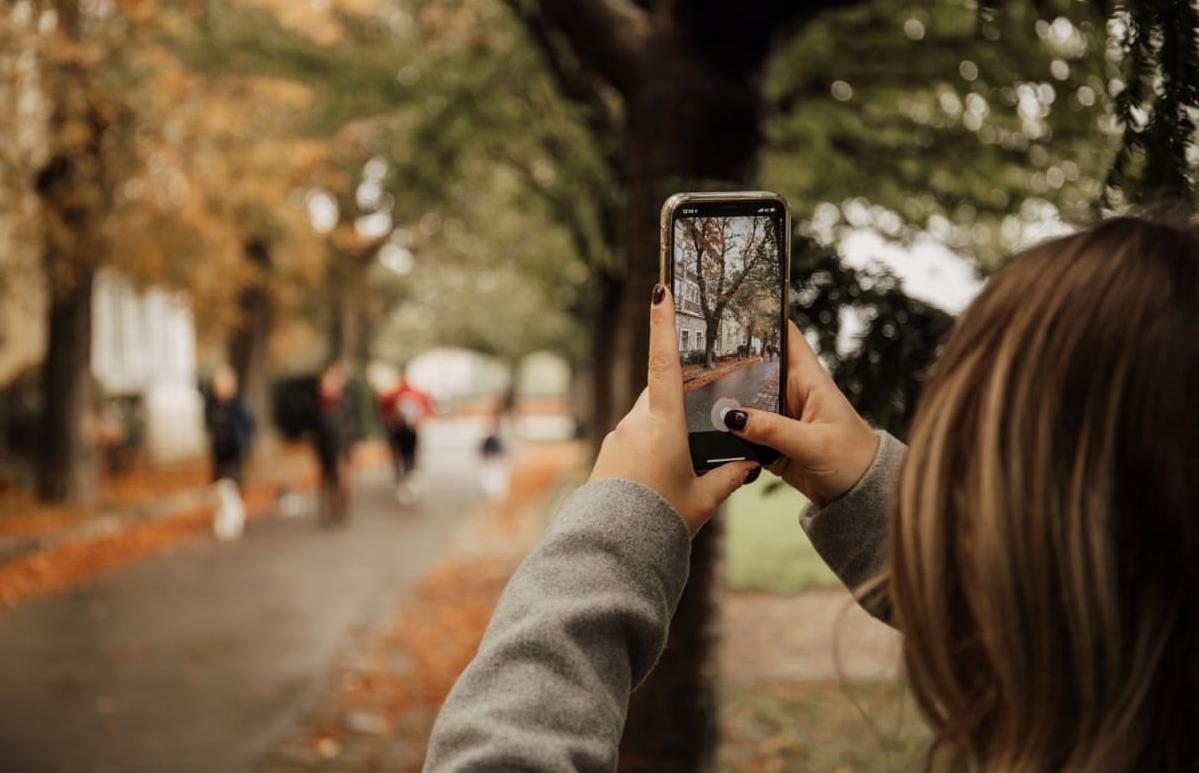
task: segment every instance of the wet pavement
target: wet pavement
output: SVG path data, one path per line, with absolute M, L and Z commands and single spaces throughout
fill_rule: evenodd
M 758 402 L 759 391 L 779 373 L 779 359 L 775 358 L 734 372 L 715 381 L 688 392 L 683 396 L 688 428 L 691 432 L 715 430 L 710 417 L 711 409 L 716 400 L 725 397 L 733 397 L 744 407 L 759 407 Z
M 355 484 L 354 520 L 345 528 L 318 527 L 311 517 L 254 519 L 241 542 L 223 545 L 204 535 L 87 585 L 21 605 L 0 615 L 0 769 L 9 773 L 28 771 L 245 771 L 317 701 L 337 655 L 380 621 L 437 553 L 462 517 L 482 499 L 474 463 L 482 426 L 477 422 L 441 422 L 421 441 L 428 491 L 419 503 L 401 509 L 383 471 L 363 474 Z

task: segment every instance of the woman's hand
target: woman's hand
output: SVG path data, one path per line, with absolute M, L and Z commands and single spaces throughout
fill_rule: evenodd
M 836 386 L 797 327 L 790 322 L 788 337 L 788 369 L 786 385 L 786 416 L 754 409 L 734 410 L 725 415 L 725 424 L 737 435 L 749 441 L 774 448 L 784 456 L 769 468 L 819 506 L 823 506 L 845 493 L 860 479 L 873 461 L 880 441 Z
M 704 525 L 717 507 L 759 468 L 754 462 L 732 462 L 696 477 L 690 456 L 683 403 L 682 373 L 677 345 L 673 300 L 668 290 L 663 285 L 655 285 L 651 310 L 648 387 L 639 397 L 634 407 L 604 439 L 590 479 L 622 478 L 641 483 L 657 492 L 679 512 L 692 535 Z

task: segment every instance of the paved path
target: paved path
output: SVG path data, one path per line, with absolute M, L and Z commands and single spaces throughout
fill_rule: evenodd
M 473 422 L 443 422 L 427 431 L 422 452 L 430 490 L 421 503 L 403 510 L 394 502 L 386 477 L 376 472 L 357 481 L 354 521 L 346 528 L 320 528 L 309 518 L 252 520 L 242 542 L 225 545 L 203 536 L 83 587 L 21 605 L 0 615 L 0 771 L 244 771 L 317 699 L 336 655 L 393 607 L 406 586 L 435 555 L 461 517 L 481 499 L 473 464 L 481 427 Z
M 684 400 L 688 428 L 692 431 L 715 431 L 710 415 L 711 409 L 716 400 L 722 397 L 733 397 L 745 406 L 754 407 L 760 389 L 778 372 L 780 360 L 776 358 L 741 369 L 710 383 L 685 393 Z

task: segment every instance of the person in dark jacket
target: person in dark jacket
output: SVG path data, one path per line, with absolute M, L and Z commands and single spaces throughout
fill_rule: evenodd
M 210 439 L 210 457 L 212 465 L 212 478 L 214 482 L 224 479 L 232 480 L 241 488 L 243 481 L 243 471 L 245 459 L 249 452 L 254 430 L 254 421 L 239 392 L 237 374 L 228 366 L 221 366 L 214 375 L 211 396 L 206 405 L 206 424 Z
M 218 504 L 214 517 L 214 530 L 219 538 L 229 540 L 239 538 L 244 526 L 245 514 L 242 494 L 244 462 L 250 450 L 255 423 L 239 392 L 237 375 L 229 366 L 223 365 L 216 372 L 213 379 L 211 396 L 206 405 L 205 419 L 210 438 L 210 455 L 213 480 L 218 498 Z
M 335 361 L 324 369 L 317 382 L 317 401 L 314 418 L 313 439 L 321 476 L 320 516 L 324 521 L 337 524 L 345 523 L 349 516 L 349 488 L 350 454 L 354 438 L 353 405 L 348 393 L 348 377 L 345 365 Z

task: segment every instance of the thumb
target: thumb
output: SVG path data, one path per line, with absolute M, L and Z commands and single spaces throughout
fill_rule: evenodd
M 724 464 L 707 472 L 698 478 L 696 486 L 701 496 L 708 502 L 712 503 L 713 509 L 721 504 L 735 491 L 744 484 L 756 478 L 761 466 L 757 462 L 741 461 Z
M 823 427 L 794 419 L 773 412 L 754 409 L 731 410 L 724 419 L 734 434 L 748 441 L 775 449 L 787 457 L 805 463 L 821 459 L 827 452 L 823 443 Z

